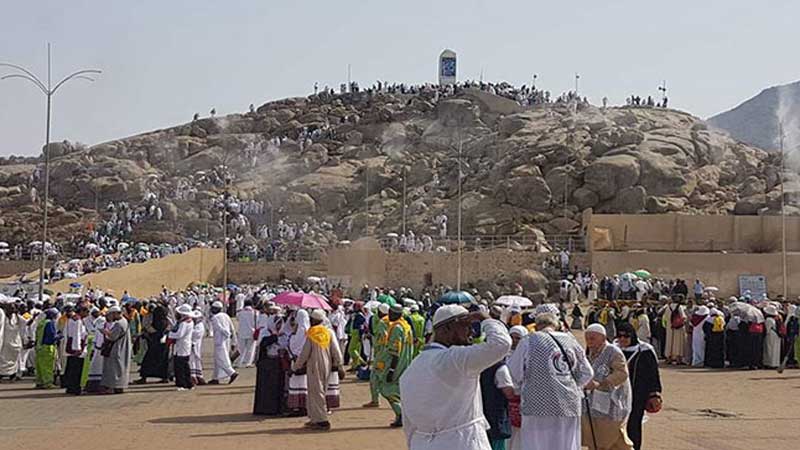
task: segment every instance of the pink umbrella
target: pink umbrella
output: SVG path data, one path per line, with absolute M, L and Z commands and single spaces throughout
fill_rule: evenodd
M 278 304 L 289 305 L 309 309 L 319 309 L 330 310 L 332 309 L 325 298 L 317 294 L 300 292 L 283 292 L 271 300 Z

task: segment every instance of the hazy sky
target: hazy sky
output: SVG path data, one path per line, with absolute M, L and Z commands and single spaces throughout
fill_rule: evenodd
M 366 86 L 377 79 L 410 82 L 434 81 L 438 53 L 448 46 L 459 54 L 458 78 L 478 78 L 482 68 L 486 79 L 528 84 L 533 73 L 539 74 L 539 86 L 557 94 L 573 87 L 575 71 L 581 74 L 580 92 L 597 104 L 604 95 L 616 104 L 632 93 L 657 96 L 659 83 L 666 78 L 671 105 L 705 117 L 731 108 L 766 87 L 800 79 L 800 59 L 793 54 L 800 37 L 800 2 L 788 0 L 758 2 L 737 0 L 649 1 L 645 0 L 501 1 L 408 0 L 399 2 L 236 0 L 95 0 L 0 0 L 0 60 L 24 65 L 45 77 L 46 42 L 53 42 L 53 80 L 80 68 L 98 68 L 104 71 L 97 82 L 68 84 L 54 97 L 53 140 L 69 139 L 91 144 L 189 121 L 194 111 L 206 115 L 213 105 L 219 114 L 245 111 L 250 103 L 311 93 L 314 82 L 336 86 L 345 79 L 347 63 L 352 64 L 352 78 Z M 33 86 L 19 80 L 0 81 L 0 155 L 38 153 L 44 141 L 45 99 Z

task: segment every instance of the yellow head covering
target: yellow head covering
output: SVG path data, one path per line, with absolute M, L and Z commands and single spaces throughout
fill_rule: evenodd
M 330 332 L 328 330 L 325 326 L 320 324 L 321 325 L 316 325 L 309 328 L 306 333 L 306 337 L 314 343 L 324 349 L 328 348 L 330 344 L 331 338 Z

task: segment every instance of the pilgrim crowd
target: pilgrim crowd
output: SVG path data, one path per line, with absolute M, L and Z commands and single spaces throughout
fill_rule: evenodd
M 277 416 L 308 416 L 307 429 L 323 431 L 331 429 L 330 414 L 341 405 L 339 383 L 349 372 L 370 385 L 371 400 L 362 407 L 373 408 L 387 402 L 395 414 L 389 426 L 404 428 L 410 449 L 513 449 L 642 448 L 642 423 L 661 408 L 660 358 L 672 364 L 713 367 L 766 368 L 797 364 L 793 346 L 798 335 L 798 309 L 792 304 L 753 298 L 749 293 L 721 302 L 696 279 L 691 297 L 685 281 L 646 281 L 651 287 L 641 300 L 594 300 L 587 311 L 576 306 L 572 294 L 585 295 L 594 286 L 613 297 L 615 276 L 600 284 L 591 273 L 569 274 L 566 301 L 535 306 L 504 303 L 490 292 L 453 292 L 442 286 L 417 293 L 403 287 L 396 291 L 364 286 L 354 300 L 344 298 L 345 290 L 323 279 L 309 280 L 314 287 L 302 289 L 292 284 L 237 287 L 231 284 L 226 291 L 201 285 L 182 292 L 167 291 L 148 299 L 135 299 L 126 292 L 118 300 L 99 290 L 78 291 L 43 299 L 28 299 L 22 291 L 0 299 L 0 374 L 14 381 L 32 376 L 38 389 L 63 388 L 67 394 L 121 394 L 132 384 L 173 383 L 179 391 L 237 380 L 239 368 L 257 368 L 253 414 Z M 203 342 L 207 336 L 213 344 L 213 367 L 203 366 Z M 570 329 L 585 329 L 585 347 L 572 335 Z M 294 295 L 312 304 L 283 301 Z
M 173 383 L 181 392 L 209 384 L 234 383 L 241 367 L 257 367 L 253 414 L 308 416 L 307 429 L 323 431 L 331 429 L 330 415 L 340 404 L 339 382 L 349 372 L 370 385 L 371 400 L 363 408 L 375 408 L 385 401 L 395 414 L 389 426 L 404 428 L 410 449 L 494 449 L 641 448 L 641 427 L 646 411 L 657 412 L 662 401 L 656 349 L 639 338 L 633 325 L 621 322 L 612 335 L 599 322 L 586 327 L 586 349 L 570 334 L 566 316 L 555 302 L 523 311 L 514 305 L 504 306 L 490 294 L 454 292 L 442 287 L 419 293 L 364 287 L 355 300 L 345 299 L 343 289 L 319 279 L 305 292 L 294 285 L 235 287 L 224 292 L 201 285 L 177 294 L 165 289 L 158 297 L 136 300 L 126 293 L 118 300 L 96 290 L 37 301 L 6 297 L 2 306 L 3 340 L 0 344 L 0 374 L 16 380 L 23 376 L 33 376 L 38 389 L 61 387 L 69 394 L 121 394 L 132 384 Z M 213 341 L 213 367 L 203 367 L 203 337 Z M 314 301 L 310 304 L 283 301 L 290 297 Z M 131 372 L 138 372 L 138 379 L 130 380 Z

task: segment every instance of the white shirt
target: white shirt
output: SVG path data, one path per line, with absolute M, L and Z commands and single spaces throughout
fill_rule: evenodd
M 85 357 L 87 351 L 83 348 L 83 344 L 87 336 L 86 329 L 81 319 L 77 320 L 71 318 L 67 321 L 65 333 L 67 339 L 71 338 L 71 348 L 65 349 L 68 351 L 80 351 L 80 354 L 75 356 L 81 357 Z
M 258 314 L 251 306 L 247 306 L 236 314 L 239 324 L 238 331 L 240 338 L 251 339 L 256 328 L 256 321 Z
M 171 339 L 175 340 L 173 351 L 176 356 L 183 357 L 187 357 L 191 355 L 192 341 L 193 323 L 190 321 L 180 321 L 177 331 L 171 331 L 168 336 Z
M 486 342 L 474 345 L 445 347 L 437 343 L 430 344 L 411 364 L 400 378 L 400 389 L 403 400 L 403 422 L 408 444 L 410 450 L 450 450 L 454 449 L 491 450 L 486 431 L 489 426 L 483 414 L 479 381 L 480 373 L 504 358 L 510 349 L 511 339 L 504 325 L 499 321 L 488 319 L 482 323 L 481 328 L 486 337 Z
M 501 365 L 495 373 L 495 380 L 494 378 L 495 385 L 498 389 L 502 389 L 508 387 L 514 388 L 514 385 L 507 365 Z
M 340 340 L 346 339 L 346 335 L 345 330 L 347 320 L 344 311 L 340 309 L 338 309 L 332 313 L 329 318 L 337 339 Z
M 223 311 L 212 316 L 211 321 L 215 345 L 219 346 L 220 345 L 224 346 L 228 345 L 228 341 L 234 334 L 233 324 L 229 316 Z

